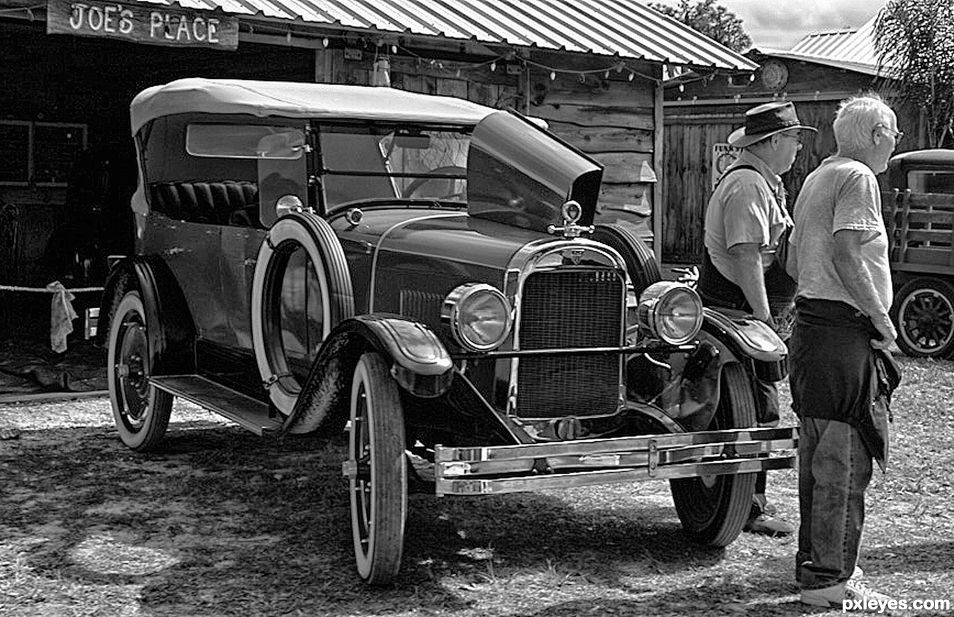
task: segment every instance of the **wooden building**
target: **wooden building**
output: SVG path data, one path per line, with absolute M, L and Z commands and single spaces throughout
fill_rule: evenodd
M 792 205 L 808 173 L 836 149 L 831 124 L 839 103 L 846 98 L 865 92 L 878 92 L 892 104 L 894 83 L 881 77 L 871 40 L 873 21 L 856 30 L 843 30 L 810 35 L 789 51 L 753 49 L 744 55 L 760 66 L 754 74 L 729 77 L 692 72 L 667 82 L 665 90 L 661 225 L 662 229 L 661 248 L 663 261 L 690 264 L 701 263 L 704 210 L 715 180 L 734 156 L 727 144 L 729 134 L 744 123 L 744 111 L 762 103 L 778 100 L 793 101 L 801 122 L 818 128 L 818 133 L 808 137 L 790 172 L 782 176 Z M 917 133 L 917 114 L 909 110 L 899 109 L 899 126 L 912 135 Z M 898 149 L 918 148 L 916 139 L 906 139 Z
M 668 64 L 720 72 L 753 70 L 752 62 L 634 0 L 528 1 L 503 5 L 492 0 L 473 0 L 459 5 L 438 0 L 302 0 L 293 4 L 246 0 L 240 3 L 193 0 L 188 2 L 123 0 L 119 2 L 51 0 L 38 7 L 33 0 L 0 1 L 0 76 L 7 87 L 0 91 L 0 282 L 38 285 L 65 275 L 67 285 L 95 283 L 99 275 L 91 272 L 76 238 L 90 236 L 100 254 L 127 250 L 129 228 L 120 213 L 136 180 L 127 107 L 135 93 L 148 86 L 190 76 L 369 84 L 458 97 L 543 118 L 553 131 L 605 165 L 600 220 L 625 222 L 650 240 L 661 236 L 662 222 L 654 205 L 660 203 L 663 160 L 663 69 Z M 58 272 L 64 258 L 87 269 Z

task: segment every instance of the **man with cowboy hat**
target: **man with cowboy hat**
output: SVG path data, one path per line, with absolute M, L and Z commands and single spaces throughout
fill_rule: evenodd
M 785 339 L 789 336 L 785 324 L 792 307 L 796 284 L 785 271 L 784 255 L 793 222 L 786 208 L 785 192 L 780 175 L 790 169 L 801 146 L 804 132 L 817 130 L 800 123 L 792 102 L 770 102 L 746 111 L 744 126 L 730 134 L 728 143 L 742 150 L 737 159 L 721 176 L 709 201 L 705 215 L 704 254 L 698 284 L 699 293 L 706 305 L 743 310 L 772 327 Z M 781 536 L 793 533 L 794 527 L 773 517 L 765 496 L 766 474 L 762 471 L 758 476 L 753 506 L 745 531 Z M 776 426 L 779 420 L 779 406 L 777 388 L 774 383 L 758 381 L 754 390 L 760 426 Z

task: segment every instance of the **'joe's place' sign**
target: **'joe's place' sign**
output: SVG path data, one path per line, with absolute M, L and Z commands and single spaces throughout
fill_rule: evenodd
M 47 33 L 116 38 L 143 43 L 184 47 L 199 47 L 223 49 L 236 49 L 238 44 L 238 21 L 237 17 L 176 7 L 162 7 L 94 0 L 47 0 Z

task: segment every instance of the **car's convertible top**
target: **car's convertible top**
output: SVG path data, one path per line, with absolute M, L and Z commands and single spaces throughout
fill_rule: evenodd
M 296 118 L 343 118 L 397 122 L 423 122 L 474 125 L 495 109 L 456 98 L 431 96 L 389 88 L 370 88 L 351 85 L 187 78 L 146 89 L 134 98 L 131 105 L 132 133 L 136 134 L 143 125 L 156 118 L 173 114 L 201 112 L 221 114 L 248 114 L 259 117 L 278 116 Z

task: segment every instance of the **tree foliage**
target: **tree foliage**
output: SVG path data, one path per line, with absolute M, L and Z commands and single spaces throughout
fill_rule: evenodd
M 890 0 L 880 13 L 875 25 L 874 36 L 880 64 L 885 74 L 892 76 L 900 82 L 900 99 L 921 110 L 927 126 L 928 138 L 930 147 L 939 147 L 952 137 L 952 123 L 954 119 L 954 6 L 950 0 Z
M 715 0 L 699 0 L 693 4 L 688 0 L 680 0 L 678 8 L 658 3 L 650 3 L 650 7 L 677 20 L 695 30 L 709 37 L 736 52 L 740 52 L 751 46 L 752 40 L 744 28 L 742 20 L 733 13 L 724 7 L 716 4 Z

